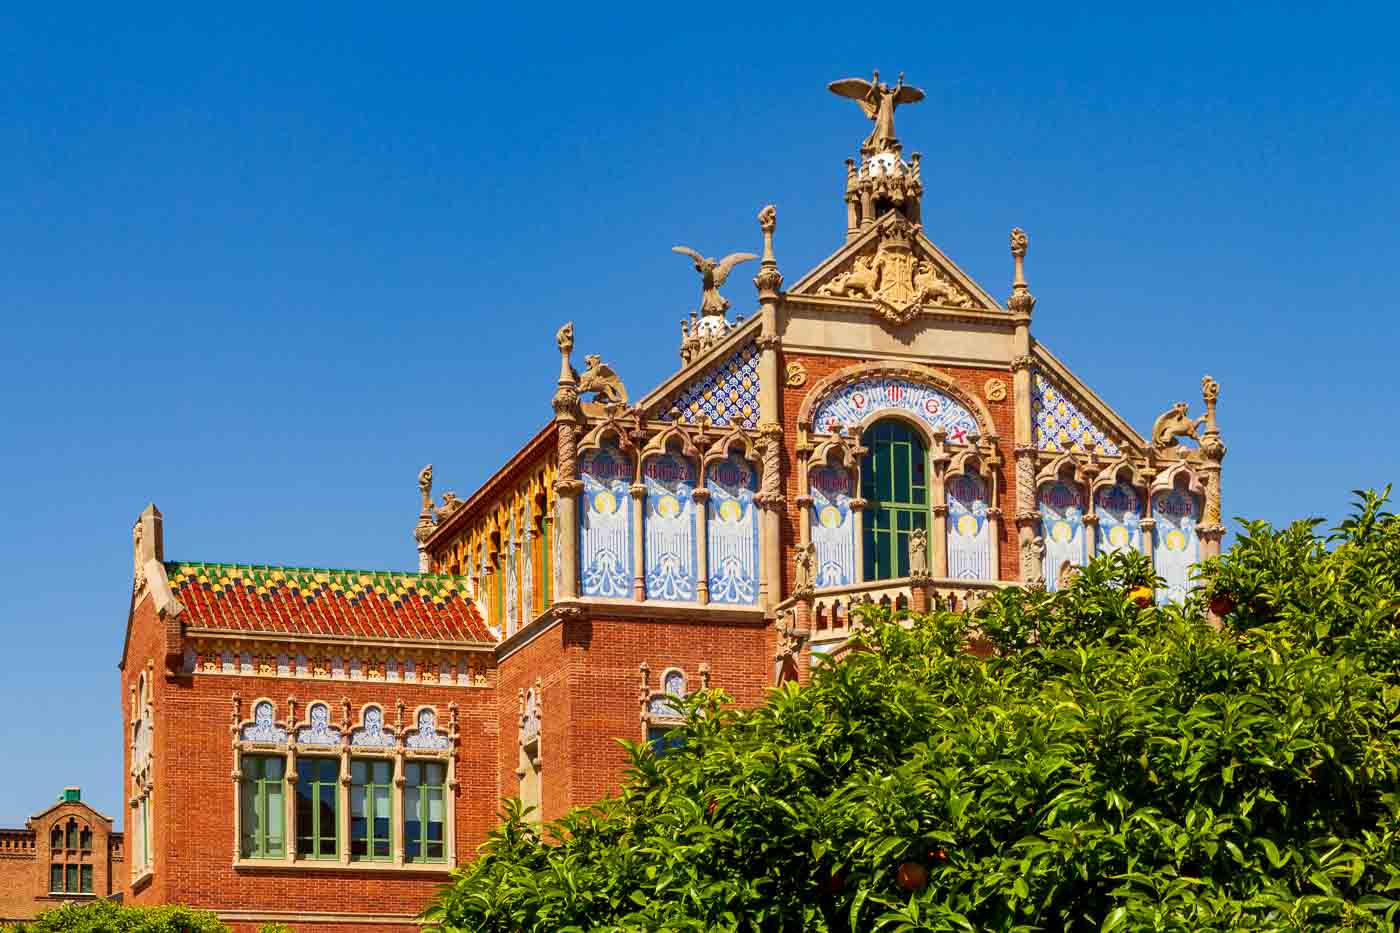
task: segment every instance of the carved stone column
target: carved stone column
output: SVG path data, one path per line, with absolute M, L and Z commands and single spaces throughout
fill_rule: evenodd
M 869 504 L 868 500 L 857 497 L 851 499 L 850 506 L 853 518 L 854 544 L 854 557 L 853 580 L 856 584 L 865 582 L 864 575 L 864 513 Z
M 558 600 L 574 599 L 578 596 L 579 574 L 579 533 L 578 498 L 583 490 L 578 468 L 578 437 L 580 417 L 577 378 L 568 360 L 573 346 L 573 326 L 571 321 L 558 331 L 557 341 L 561 354 L 561 366 L 557 390 L 552 401 L 557 427 L 557 456 L 555 533 L 558 543 Z
M 931 575 L 945 578 L 948 574 L 947 513 L 946 475 L 951 458 L 946 447 L 946 432 L 940 429 L 933 434 L 934 443 L 929 455 L 933 474 L 929 492 L 933 523 L 931 548 L 932 558 Z
M 1018 446 L 1014 451 L 1016 472 L 1015 518 L 1017 527 L 1018 548 L 1020 556 L 1019 578 L 1022 583 L 1032 583 L 1043 578 L 1043 568 L 1036 554 L 1035 540 L 1038 536 L 1040 519 L 1036 506 L 1036 467 L 1034 448 Z
M 760 446 L 763 469 L 760 490 L 755 499 L 761 510 L 760 557 L 760 603 L 769 617 L 782 597 L 781 572 L 782 557 L 781 517 L 784 500 L 781 470 L 782 435 L 780 401 L 778 310 L 781 297 L 779 291 L 783 281 L 773 251 L 773 236 L 776 226 L 776 210 L 771 204 L 759 211 L 758 218 L 764 241 L 760 270 L 754 280 L 761 306 L 761 330 L 758 342 L 761 352 L 759 368 L 760 380 Z
M 695 523 L 697 567 L 697 577 L 696 594 L 697 602 L 702 605 L 708 604 L 708 501 L 711 495 L 707 488 L 700 486 L 693 490 L 692 497 L 696 505 Z M 700 482 L 704 482 L 702 473 Z
M 1208 375 L 1202 379 L 1202 392 L 1206 410 L 1205 430 L 1201 438 L 1201 450 L 1205 460 L 1202 470 L 1205 487 L 1202 520 L 1198 530 L 1201 540 L 1201 553 L 1203 558 L 1219 557 L 1225 528 L 1222 520 L 1221 501 L 1221 486 L 1222 462 L 1227 450 L 1221 439 L 1216 418 L 1216 405 L 1219 394 L 1219 384 Z
M 641 483 L 634 483 L 629 488 L 631 503 L 631 515 L 633 532 L 631 536 L 633 567 L 633 598 L 638 601 L 644 601 L 646 596 L 645 540 L 644 531 L 644 505 L 646 494 L 646 486 Z
M 1016 471 L 1016 495 L 1015 510 L 1020 556 L 1020 580 L 1028 584 L 1043 577 L 1043 569 L 1034 557 L 1039 521 L 1035 499 L 1035 444 L 1033 420 L 1032 343 L 1030 332 L 1031 317 L 1036 301 L 1030 291 L 1024 275 L 1024 260 L 1028 250 L 1028 236 L 1019 228 L 1014 228 L 1010 236 L 1010 247 L 1014 262 L 1012 293 L 1006 302 L 1014 323 L 1012 364 L 1014 396 L 1014 451 Z
M 815 544 L 808 543 L 795 549 L 794 564 L 794 577 L 793 596 L 796 601 L 795 608 L 796 626 L 800 631 L 811 632 L 812 606 L 815 590 L 816 554 Z

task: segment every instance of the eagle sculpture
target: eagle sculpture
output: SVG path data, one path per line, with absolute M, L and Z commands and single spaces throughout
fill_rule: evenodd
M 740 263 L 756 259 L 757 255 L 749 253 L 732 253 L 717 262 L 714 258 L 703 257 L 699 252 L 685 246 L 674 246 L 671 251 L 690 257 L 693 261 L 695 270 L 702 275 L 702 300 L 700 310 L 701 316 L 723 315 L 731 305 L 721 294 L 717 291 L 725 282 L 732 269 Z

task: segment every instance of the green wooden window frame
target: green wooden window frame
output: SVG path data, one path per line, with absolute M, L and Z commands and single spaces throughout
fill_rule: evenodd
M 285 758 L 280 756 L 243 755 L 242 760 L 242 780 L 240 784 L 241 829 L 240 851 L 244 858 L 280 858 L 285 856 Z M 143 840 L 145 826 L 143 809 Z
M 922 436 L 916 429 L 900 420 L 886 419 L 871 425 L 864 434 L 862 443 L 868 449 L 862 461 L 861 494 L 868 502 L 864 517 L 864 578 L 868 581 L 906 577 L 909 573 L 909 538 L 914 530 L 929 528 L 929 477 L 927 449 Z
M 405 860 L 409 862 L 446 862 L 446 825 L 447 807 L 445 762 L 407 761 L 404 765 L 405 778 L 404 797 L 404 824 Z
M 353 861 L 393 861 L 393 760 L 385 758 L 361 758 L 351 760 L 350 803 L 350 854 Z
M 333 859 L 339 856 L 338 814 L 340 758 L 305 756 L 298 759 L 298 778 L 295 791 L 295 815 L 297 839 L 297 856 L 307 859 Z
M 49 891 L 55 893 L 59 893 L 63 892 L 64 876 L 64 866 L 59 863 L 53 863 L 51 866 Z
M 69 893 L 77 893 L 79 888 L 78 877 L 78 865 L 74 864 L 67 864 L 65 867 L 65 890 Z
M 82 864 L 80 867 L 80 883 L 79 892 L 85 894 L 93 894 L 93 866 L 90 864 Z
M 77 850 L 79 847 L 79 841 L 78 828 L 76 822 L 70 820 L 66 829 L 66 848 L 70 850 Z
M 61 827 L 55 826 L 51 832 L 51 849 L 55 851 L 61 851 L 64 847 L 64 835 Z
M 91 851 L 92 847 L 92 831 L 88 828 L 83 828 L 80 833 L 80 848 L 84 851 Z

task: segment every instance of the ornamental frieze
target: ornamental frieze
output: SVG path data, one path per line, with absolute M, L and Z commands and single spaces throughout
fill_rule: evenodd
M 877 316 L 893 324 L 906 324 L 927 307 L 969 309 L 978 306 L 975 298 L 946 271 L 929 259 L 916 254 L 913 247 L 920 227 L 896 215 L 883 228 L 880 239 L 871 250 L 856 256 L 848 269 L 837 274 L 816 289 L 818 295 L 846 298 L 858 298 L 875 302 Z

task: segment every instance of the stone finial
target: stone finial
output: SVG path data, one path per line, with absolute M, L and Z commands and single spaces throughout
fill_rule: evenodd
M 574 346 L 574 326 L 572 321 L 565 323 L 557 332 L 556 340 L 561 356 L 561 367 L 559 379 L 559 385 L 571 385 L 576 382 L 577 376 L 570 363 L 570 356 Z
M 432 464 L 427 464 L 418 475 L 418 487 L 420 491 L 423 514 L 430 517 L 432 512 L 432 502 L 433 468 Z
M 758 215 L 758 220 L 763 236 L 763 252 L 760 271 L 753 280 L 761 301 L 775 300 L 783 282 L 783 278 L 777 264 L 773 248 L 773 237 L 776 227 L 777 212 L 775 206 L 770 204 L 761 209 Z
M 151 560 L 163 563 L 163 516 L 152 502 L 143 510 L 133 526 L 132 534 L 133 552 L 133 592 L 138 592 L 147 584 L 146 565 Z
M 1022 229 L 1018 227 L 1012 230 L 1010 236 L 1011 253 L 1014 259 L 1014 275 L 1012 293 L 1007 302 L 1008 307 L 1013 313 L 1030 315 L 1037 301 L 1030 291 L 1024 273 L 1024 260 L 1028 250 L 1028 237 Z
M 1216 406 L 1219 395 L 1219 383 L 1207 374 L 1202 380 L 1202 395 L 1206 410 L 1205 430 L 1209 433 L 1216 433 L 1218 429 L 1216 419 Z

